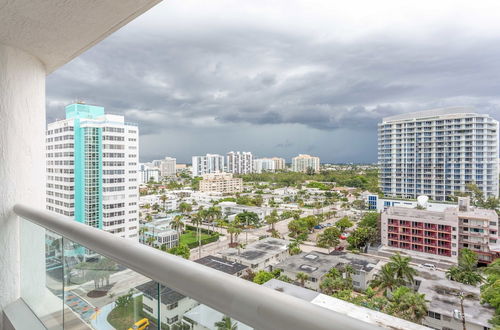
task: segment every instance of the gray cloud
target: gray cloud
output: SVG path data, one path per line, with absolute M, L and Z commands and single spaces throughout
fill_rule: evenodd
M 131 121 L 139 123 L 142 137 L 164 136 L 158 143 L 148 138 L 148 145 L 140 144 L 145 157 L 177 153 L 181 159 L 188 160 L 190 154 L 209 151 L 227 145 L 227 132 L 236 127 L 265 132 L 269 142 L 259 141 L 254 133 L 247 135 L 248 140 L 230 138 L 234 145 L 227 149 L 239 149 L 246 145 L 258 154 L 262 152 L 274 153 L 264 145 L 270 145 L 287 157 L 299 152 L 317 152 L 326 161 L 375 161 L 374 145 L 376 124 L 383 117 L 400 113 L 438 107 L 461 105 L 475 106 L 478 110 L 500 117 L 500 99 L 497 94 L 500 83 L 500 37 L 493 34 L 466 33 L 466 29 L 447 24 L 415 27 L 420 34 L 415 35 L 393 27 L 376 28 L 367 23 L 368 32 L 345 37 L 341 33 L 349 24 L 339 23 L 339 31 L 336 35 L 335 17 L 329 18 L 327 14 L 292 13 L 294 6 L 301 8 L 301 1 L 284 2 L 272 9 L 257 1 L 255 5 L 239 3 L 243 9 L 224 1 L 210 3 L 212 8 L 192 12 L 200 3 L 172 1 L 164 3 L 48 77 L 48 121 L 63 117 L 63 106 L 79 98 L 89 103 L 104 105 L 109 112 L 123 114 Z M 374 134 L 369 143 L 361 143 L 360 129 Z M 210 134 L 212 138 L 190 139 L 187 134 L 198 137 L 201 131 Z M 175 139 L 181 148 L 175 148 L 160 141 Z M 337 140 L 339 130 L 351 137 L 342 141 Z M 329 141 L 308 141 L 313 136 L 321 136 Z M 179 141 L 175 136 L 181 129 L 185 138 Z M 306 15 L 316 18 L 319 23 L 311 24 Z M 293 134 L 298 124 L 302 127 L 301 134 Z M 352 147 L 359 148 L 357 155 L 352 153 Z M 273 134 L 273 129 L 282 135 Z

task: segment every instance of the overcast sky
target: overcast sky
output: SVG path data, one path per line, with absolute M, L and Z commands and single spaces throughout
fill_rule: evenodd
M 47 118 L 48 122 L 64 117 L 64 106 L 78 99 L 105 107 L 107 112 L 125 115 L 126 120 L 140 124 L 141 162 L 173 155 L 180 162 L 190 162 L 192 155 L 227 152 L 231 150 L 252 151 L 256 157 L 272 156 L 291 157 L 299 153 L 318 155 L 323 162 L 375 162 L 377 157 L 376 124 L 384 116 L 439 107 L 467 105 L 500 119 L 500 1 L 434 1 L 411 1 L 255 0 L 166 0 L 47 78 Z

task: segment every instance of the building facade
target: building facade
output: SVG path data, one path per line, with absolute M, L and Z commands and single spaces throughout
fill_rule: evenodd
M 104 108 L 77 103 L 66 106 L 66 119 L 48 124 L 46 135 L 47 176 L 46 209 L 67 216 L 75 220 L 126 238 L 137 239 L 138 225 L 138 128 L 125 122 L 123 116 L 104 114 Z
M 199 190 L 202 192 L 209 192 L 232 193 L 243 192 L 243 178 L 234 178 L 232 173 L 214 173 L 212 174 L 204 174 L 203 178 L 200 182 Z
M 450 108 L 432 110 L 384 118 L 378 126 L 378 156 L 380 168 L 380 188 L 387 197 L 415 198 L 420 195 L 428 195 L 432 200 L 443 201 L 457 192 L 465 192 L 467 183 L 476 183 L 486 196 L 498 196 L 498 167 L 499 123 L 488 115 L 477 113 L 469 108 Z
M 271 159 L 273 160 L 274 164 L 275 171 L 276 170 L 282 170 L 286 169 L 286 162 L 284 158 L 276 157 L 272 157 Z
M 426 256 L 434 256 L 446 260 L 457 262 L 459 249 L 467 248 L 475 252 L 478 256 L 480 263 L 489 263 L 497 257 L 496 251 L 498 244 L 498 216 L 494 210 L 481 209 L 470 207 L 468 198 L 460 198 L 458 206 L 448 208 L 443 211 L 432 211 L 400 207 L 391 207 L 382 213 L 381 220 L 381 238 L 383 246 L 409 251 Z
M 310 169 L 314 170 L 317 174 L 320 170 L 320 158 L 304 154 L 300 154 L 296 157 L 292 158 L 292 171 L 297 172 L 306 172 Z
M 227 153 L 226 160 L 227 172 L 237 174 L 246 174 L 253 173 L 253 156 L 251 152 L 236 152 L 230 151 L 232 152 Z
M 253 164 L 253 169 L 255 173 L 270 172 L 275 171 L 276 168 L 273 159 L 267 158 L 262 158 L 258 159 L 254 159 Z
M 204 156 L 192 156 L 192 171 L 194 177 L 199 176 L 206 174 L 217 173 L 224 172 L 225 165 L 224 160 L 224 156 L 216 154 L 207 154 Z
M 156 182 L 160 182 L 161 177 L 161 173 L 160 169 L 157 168 L 150 165 L 144 164 L 140 164 L 139 167 L 139 174 L 138 176 L 140 185 L 141 184 L 145 184 L 151 181 Z
M 170 157 L 164 157 L 166 158 L 162 160 L 160 164 L 160 168 L 161 176 L 164 177 L 174 177 L 176 174 L 176 158 Z

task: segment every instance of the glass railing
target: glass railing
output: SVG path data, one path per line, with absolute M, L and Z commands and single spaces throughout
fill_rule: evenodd
M 351 313 L 339 313 L 334 309 L 324 308 L 293 295 L 280 292 L 133 241 L 122 238 L 47 211 L 35 209 L 24 205 L 15 205 L 14 210 L 20 218 L 21 298 L 46 329 L 160 329 L 164 330 L 177 329 L 257 329 L 262 330 L 343 329 L 379 329 L 384 322 L 392 325 L 394 317 L 389 321 L 383 321 L 389 316 L 382 314 L 372 319 L 364 309 L 353 305 Z
M 155 281 L 83 246 L 22 218 L 21 223 L 22 236 L 21 253 L 21 297 L 47 329 L 91 329 L 104 330 L 155 329 L 168 330 L 197 329 L 236 329 L 243 330 L 252 328 Z

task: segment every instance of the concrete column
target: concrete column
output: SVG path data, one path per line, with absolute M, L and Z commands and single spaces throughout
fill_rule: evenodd
M 40 208 L 44 208 L 45 188 L 45 96 L 45 79 L 46 71 L 44 65 L 36 58 L 21 50 L 0 43 L 0 329 L 2 324 L 2 309 L 20 296 L 20 246 L 19 219 L 13 214 L 12 207 L 17 203 L 24 203 Z M 38 249 L 34 245 L 33 250 Z

